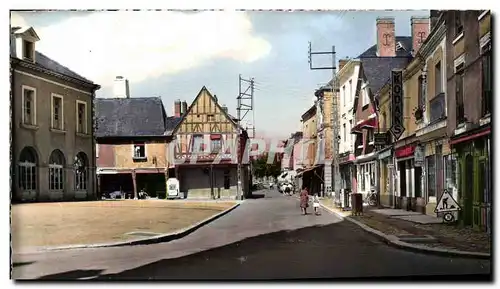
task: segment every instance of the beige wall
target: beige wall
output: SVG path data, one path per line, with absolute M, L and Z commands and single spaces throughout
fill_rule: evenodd
M 25 147 L 33 147 L 37 153 L 39 167 L 38 176 L 38 189 L 39 199 L 49 199 L 48 191 L 49 187 L 48 164 L 50 156 L 53 150 L 58 149 L 65 155 L 65 174 L 64 199 L 72 199 L 74 195 L 74 186 L 73 163 L 76 155 L 80 152 L 86 153 L 90 168 L 95 168 L 95 162 L 94 153 L 95 147 L 92 135 L 92 97 L 90 89 L 86 89 L 86 93 L 76 90 L 85 90 L 85 89 L 44 74 L 16 67 L 13 73 L 13 128 L 14 154 L 15 162 L 19 161 L 21 150 Z M 22 124 L 22 85 L 31 87 L 36 89 L 36 121 L 35 126 L 30 127 Z M 51 131 L 51 93 L 63 95 L 63 112 L 64 132 Z M 76 100 L 87 102 L 87 135 L 76 134 Z M 87 186 L 89 194 L 94 195 L 95 169 L 91 169 Z M 15 181 L 15 190 L 18 190 L 19 181 Z M 34 77 L 19 72 L 19 71 L 33 75 Z M 60 83 L 62 86 L 50 82 Z M 15 171 L 17 175 L 17 165 Z
M 167 144 L 163 142 L 147 142 L 145 146 L 146 157 L 147 157 L 146 161 L 142 161 L 138 162 L 133 160 L 133 144 L 124 144 L 114 145 L 115 159 L 115 168 L 163 168 L 168 167 L 168 155 Z

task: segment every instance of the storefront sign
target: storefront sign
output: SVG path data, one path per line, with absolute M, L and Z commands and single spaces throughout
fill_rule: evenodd
M 397 149 L 395 152 L 396 159 L 397 158 L 403 158 L 413 156 L 415 151 L 416 146 L 414 145 L 410 145 L 402 148 Z
M 424 162 L 424 147 L 420 145 L 417 145 L 414 152 L 414 166 L 417 167 L 422 167 Z
M 393 150 L 389 149 L 385 151 L 383 151 L 378 153 L 378 159 L 381 160 L 387 158 L 388 158 L 392 155 L 392 151 Z
M 390 129 L 391 134 L 394 136 L 395 140 L 399 139 L 405 130 L 403 123 L 404 116 L 403 113 L 403 84 L 402 77 L 403 79 L 402 70 L 393 70 L 392 73 L 392 125 Z
M 386 133 L 375 133 L 374 136 L 374 145 L 377 146 L 383 146 L 387 144 L 387 137 Z

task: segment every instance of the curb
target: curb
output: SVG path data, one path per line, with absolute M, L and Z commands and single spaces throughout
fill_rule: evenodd
M 225 215 L 235 209 L 243 203 L 241 200 L 231 207 L 215 215 L 205 219 L 191 226 L 171 233 L 140 239 L 111 243 L 90 244 L 82 245 L 74 245 L 51 247 L 39 247 L 34 249 L 34 251 L 31 250 L 23 252 L 19 252 L 18 254 L 23 254 L 45 252 L 55 251 L 76 249 L 93 248 L 116 247 L 139 245 L 146 245 L 167 242 L 174 240 L 179 239 L 186 236 L 207 224 Z
M 343 220 L 347 220 L 357 225 L 366 231 L 378 237 L 383 241 L 388 244 L 398 248 L 410 250 L 420 252 L 430 253 L 438 255 L 451 256 L 457 256 L 467 258 L 473 258 L 490 259 L 492 254 L 485 253 L 464 251 L 448 249 L 436 248 L 420 245 L 416 245 L 401 241 L 395 236 L 387 235 L 360 222 L 356 220 L 349 217 L 345 217 L 333 210 L 322 204 L 320 205 L 328 211 L 334 214 Z

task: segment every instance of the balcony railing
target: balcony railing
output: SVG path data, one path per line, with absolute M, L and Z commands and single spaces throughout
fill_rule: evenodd
M 446 108 L 445 97 L 445 93 L 440 93 L 430 101 L 430 124 L 435 123 L 445 118 L 446 116 Z

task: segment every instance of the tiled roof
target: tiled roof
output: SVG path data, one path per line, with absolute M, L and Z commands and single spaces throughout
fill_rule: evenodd
M 81 81 L 89 83 L 93 83 L 92 81 L 87 79 L 71 70 L 63 65 L 51 59 L 45 55 L 38 51 L 35 51 L 35 62 L 34 64 L 44 68 L 60 74 L 74 78 Z M 11 38 L 10 45 L 10 56 L 15 58 L 15 43 Z M 12 33 L 22 28 L 20 27 L 11 27 L 11 33 Z
M 165 133 L 165 135 L 171 136 L 178 123 L 182 120 L 182 117 L 179 117 L 171 116 L 166 118 Z
M 399 41 L 402 44 L 404 49 L 397 50 L 396 53 L 396 57 L 406 57 L 411 56 L 412 46 L 412 37 L 410 36 L 397 36 L 396 39 L 396 45 Z M 377 45 L 375 44 L 366 50 L 356 58 L 360 58 L 377 57 L 376 53 L 377 51 Z
M 392 69 L 402 69 L 409 63 L 410 59 L 409 57 L 405 58 L 401 57 L 378 57 L 376 58 L 367 58 L 361 59 L 361 64 L 365 77 L 368 82 L 368 86 L 374 95 L 381 89 L 390 78 Z
M 146 97 L 142 98 L 99 98 L 95 99 L 95 105 L 97 124 L 96 137 L 121 137 L 144 136 L 163 136 L 168 128 L 172 129 L 171 126 L 173 122 L 172 118 L 167 118 L 161 98 L 157 97 Z

